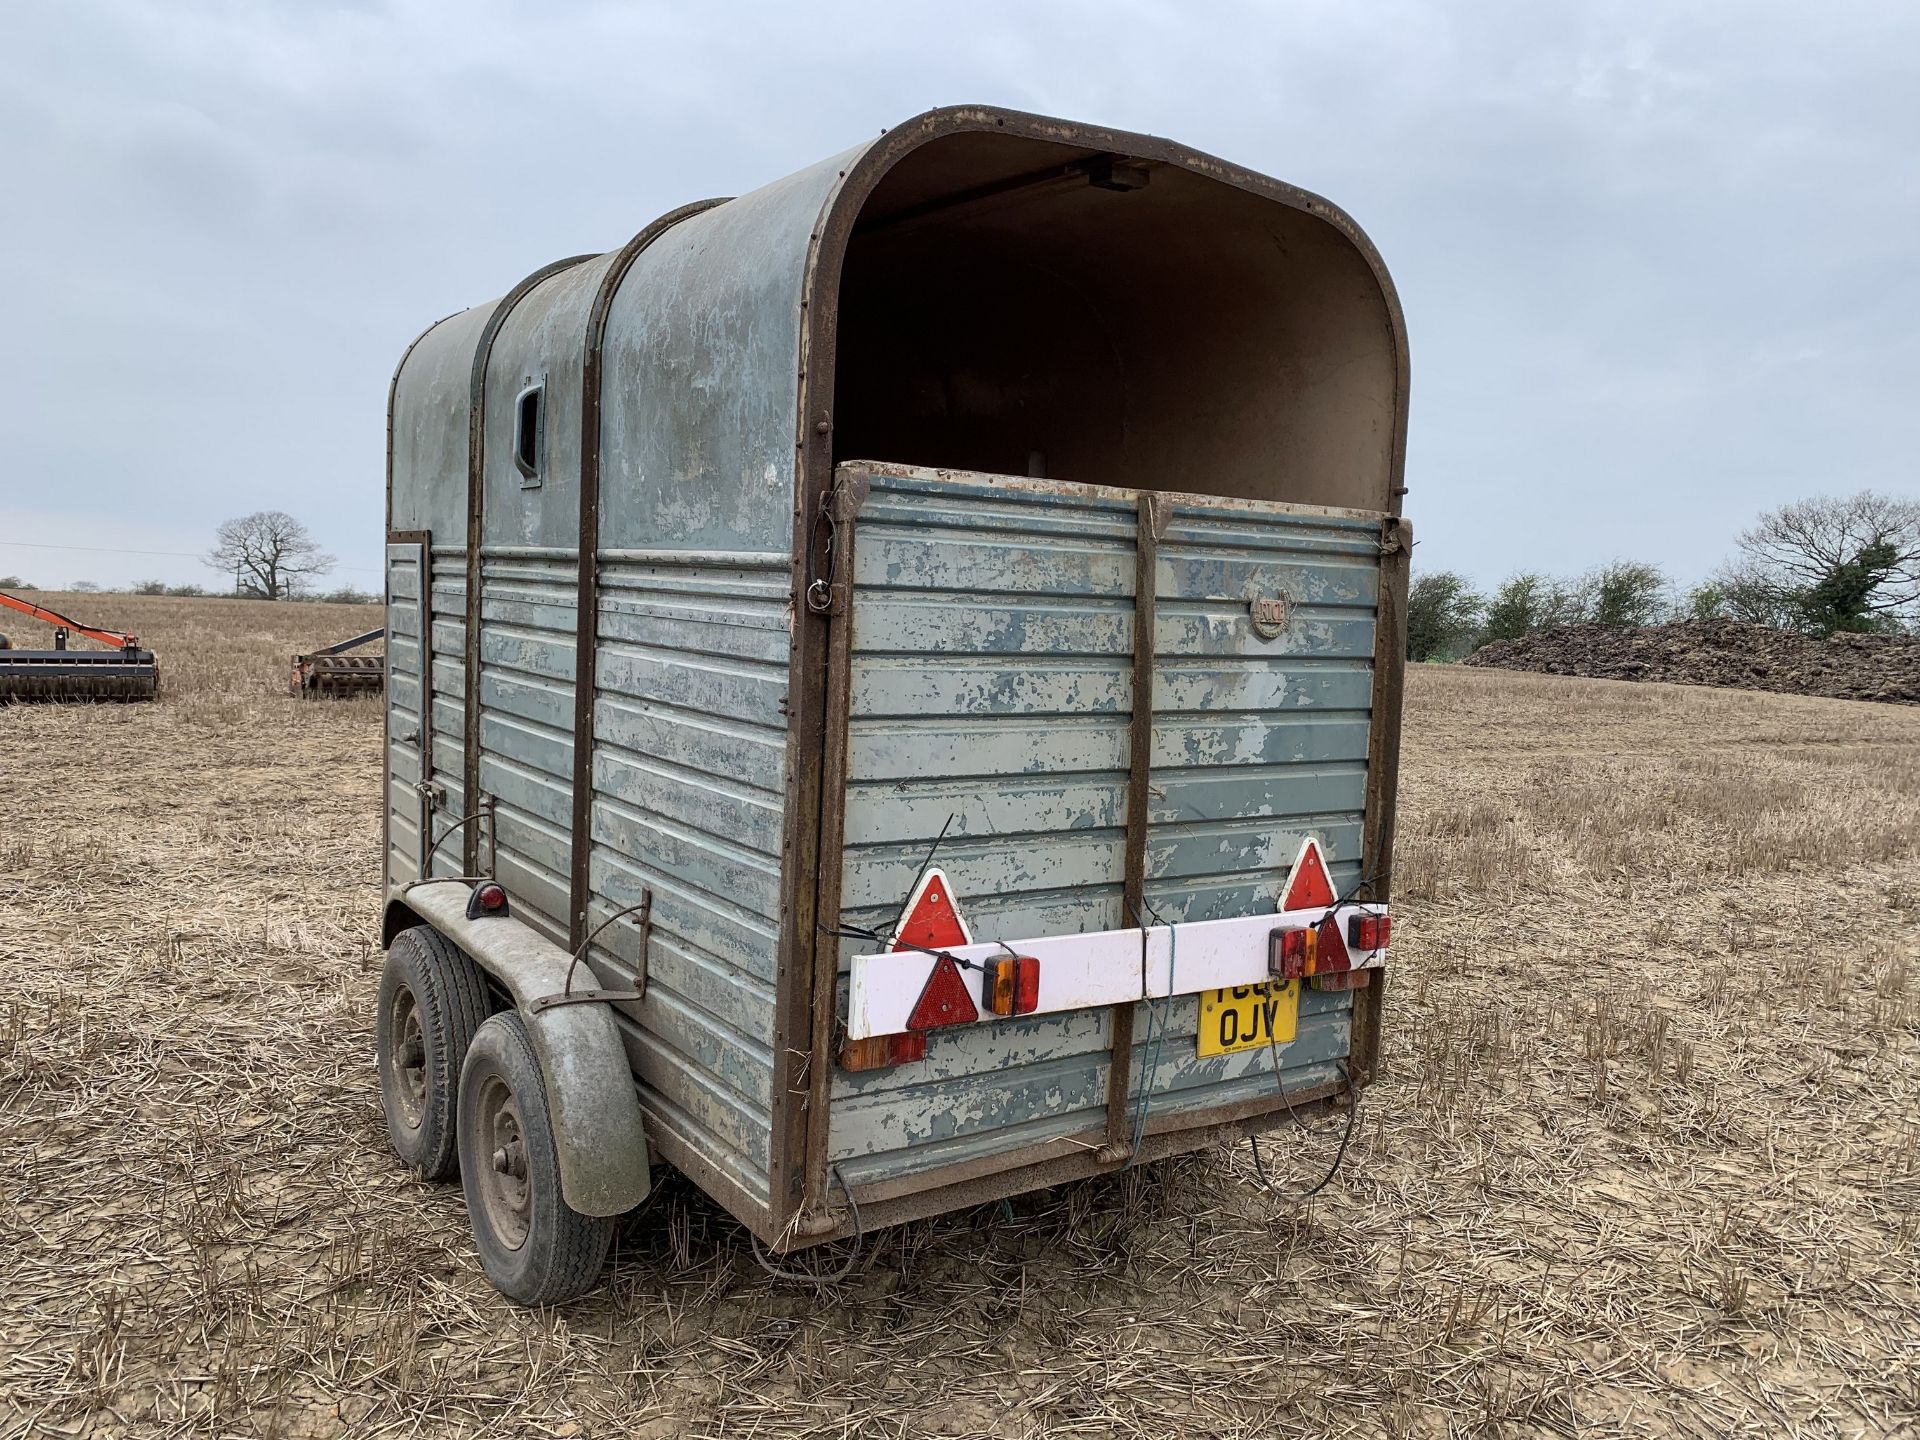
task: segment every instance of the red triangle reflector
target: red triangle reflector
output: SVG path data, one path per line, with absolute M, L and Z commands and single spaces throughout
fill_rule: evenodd
M 1303 842 L 1283 892 L 1280 910 L 1291 911 L 1331 907 L 1337 902 L 1318 842 L 1309 836 Z
M 1349 971 L 1352 967 L 1351 956 L 1341 931 L 1337 916 L 1329 916 L 1320 924 L 1314 975 L 1320 975 Z
M 896 930 L 892 950 L 915 949 L 945 949 L 973 943 L 971 932 L 959 910 L 944 872 L 935 866 L 924 873 L 907 902 Z
M 919 1031 L 950 1025 L 970 1023 L 978 1019 L 978 1009 L 955 960 L 943 955 L 937 961 L 920 996 L 908 1018 L 908 1030 Z

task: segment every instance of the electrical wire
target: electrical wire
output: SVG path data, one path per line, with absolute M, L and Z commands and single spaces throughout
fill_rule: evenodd
M 857 1202 L 839 1167 L 834 1165 L 829 1174 L 845 1196 L 851 1211 L 854 1228 L 850 1250 L 840 1266 L 834 1270 L 823 1274 L 787 1268 L 776 1264 L 765 1251 L 757 1235 L 749 1231 L 752 1252 L 763 1270 L 775 1279 L 790 1283 L 803 1283 L 823 1287 L 837 1283 L 851 1273 L 862 1252 L 864 1231 Z
M 897 951 L 916 953 L 950 961 L 959 967 L 984 973 L 986 968 L 983 963 L 959 956 L 947 950 L 930 948 L 887 934 L 855 926 L 832 927 L 821 922 L 817 927 L 820 933 L 833 938 L 861 940 L 884 947 L 890 946 Z M 986 943 L 999 944 L 1011 954 L 1016 953 L 1003 941 L 997 939 Z
M 1249 1133 L 1248 1144 L 1256 1178 L 1263 1188 L 1280 1198 L 1295 1201 L 1309 1199 L 1324 1190 L 1338 1172 L 1355 1131 L 1360 1102 L 1346 1062 L 1337 1062 L 1348 1103 L 1347 1123 L 1339 1146 L 1327 1171 L 1317 1183 L 1301 1192 L 1283 1192 L 1273 1184 L 1260 1157 L 1256 1135 Z M 1269 1024 L 1268 1046 L 1277 1090 L 1292 1122 L 1297 1126 L 1301 1123 L 1284 1082 L 1278 1044 L 1273 1026 Z M 1363 875 L 1345 892 L 1337 897 L 1329 912 L 1351 902 L 1360 889 L 1369 887 L 1375 877 Z M 1305 985 L 1305 981 L 1287 982 Z
M 1358 1097 L 1345 1063 L 1339 1063 L 1348 1101 L 1348 1117 L 1340 1144 L 1327 1171 L 1318 1182 L 1303 1191 L 1293 1192 L 1282 1191 L 1272 1183 L 1258 1150 L 1257 1135 L 1249 1134 L 1248 1142 L 1256 1179 L 1263 1187 L 1280 1199 L 1296 1202 L 1312 1198 L 1326 1188 L 1338 1173 L 1355 1131 L 1359 1108 Z M 1299 1119 L 1283 1086 L 1279 1091 L 1291 1117 L 1297 1125 Z

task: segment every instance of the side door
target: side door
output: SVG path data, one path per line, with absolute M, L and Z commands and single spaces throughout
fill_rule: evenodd
M 385 734 L 385 876 L 388 884 L 408 881 L 424 873 L 431 828 L 431 790 L 422 763 L 431 743 L 431 704 L 426 678 L 429 536 L 418 532 L 394 532 L 386 547 L 386 662 L 387 668 Z

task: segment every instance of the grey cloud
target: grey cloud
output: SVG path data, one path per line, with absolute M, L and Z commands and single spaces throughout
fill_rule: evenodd
M 107 515 L 189 537 L 260 503 L 304 514 L 365 583 L 377 565 L 385 383 L 402 346 L 429 320 L 492 295 L 549 258 L 613 245 L 670 205 L 771 180 L 932 104 L 981 99 L 1170 135 L 1328 194 L 1365 224 L 1398 276 L 1415 350 L 1409 498 L 1427 560 L 1491 578 L 1521 562 L 1569 570 L 1628 554 L 1697 576 L 1757 509 L 1815 490 L 1919 489 L 1905 433 L 1920 367 L 1913 235 L 1920 226 L 1920 14 L 1910 4 L 1378 4 L 983 3 L 963 7 L 465 3 L 240 5 L 75 0 L 15 10 L 0 64 L 0 262 L 6 266 L 0 428 L 12 439 L 0 539 L 56 540 Z M 64 578 L 207 577 L 189 561 L 0 549 L 0 570 Z

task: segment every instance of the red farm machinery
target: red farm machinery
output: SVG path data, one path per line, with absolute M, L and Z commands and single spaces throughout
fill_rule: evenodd
M 0 634 L 0 703 L 19 701 L 62 702 L 126 702 L 155 700 L 158 687 L 158 659 L 152 651 L 142 648 L 136 635 L 84 625 L 46 607 L 0 592 L 0 605 L 53 626 L 52 649 L 15 649 L 7 637 Z M 74 649 L 69 642 L 76 636 L 86 637 L 105 649 Z

